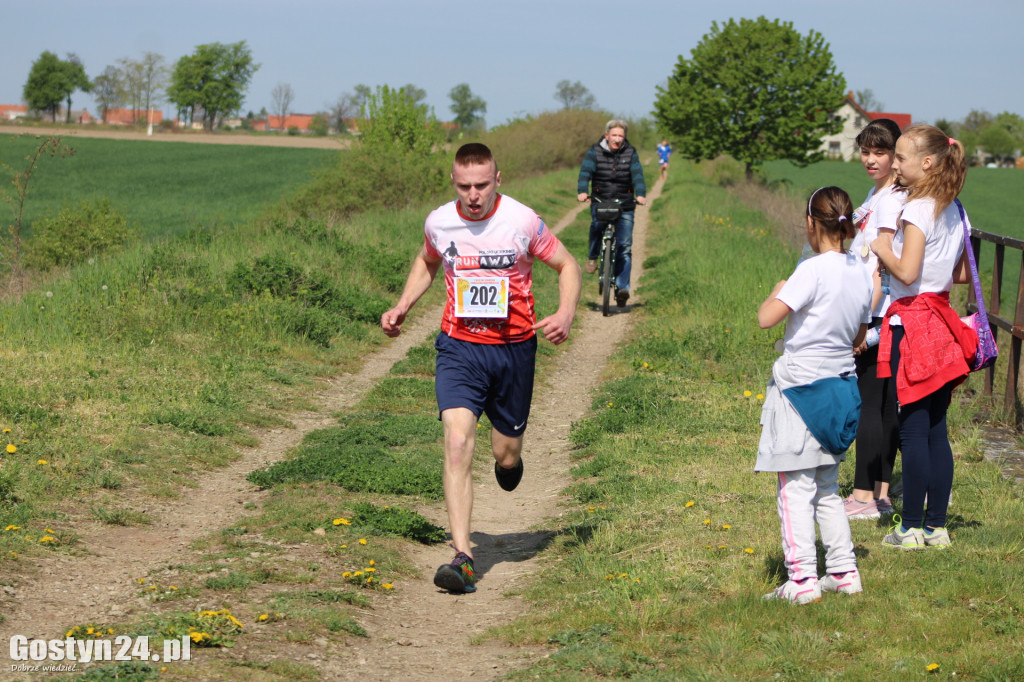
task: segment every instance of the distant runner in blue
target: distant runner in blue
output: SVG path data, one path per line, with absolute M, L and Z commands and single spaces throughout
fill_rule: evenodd
M 660 144 L 656 148 L 659 161 L 661 179 L 664 180 L 667 174 L 670 157 L 673 151 L 667 140 L 662 140 Z

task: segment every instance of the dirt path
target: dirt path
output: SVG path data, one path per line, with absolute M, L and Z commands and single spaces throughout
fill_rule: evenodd
M 543 651 L 484 644 L 463 653 L 473 635 L 511 620 L 526 607 L 519 599 L 505 596 L 537 569 L 536 551 L 558 526 L 562 491 L 569 483 L 569 427 L 586 414 L 608 356 L 631 330 L 631 311 L 637 300 L 605 319 L 600 313 L 594 276 L 585 276 L 583 298 L 594 305 L 577 316 L 571 347 L 559 359 L 553 372 L 539 377 L 524 454 L 525 477 L 515 493 L 502 493 L 493 479 L 487 457 L 478 457 L 473 520 L 476 566 L 481 577 L 476 594 L 455 597 L 438 591 L 430 581 L 436 566 L 451 559 L 448 547 L 414 547 L 408 560 L 421 570 L 422 579 L 404 581 L 400 592 L 378 601 L 359 619 L 371 637 L 348 639 L 345 646 L 333 647 L 322 641 L 317 653 L 308 655 L 326 679 L 491 679 L 515 667 L 522 667 Z M 425 310 L 395 343 L 369 357 L 359 374 L 335 378 L 317 394 L 318 410 L 288 416 L 295 428 L 262 433 L 260 446 L 243 451 L 236 462 L 201 479 L 185 498 L 148 511 L 157 520 L 147 528 L 112 527 L 97 523 L 81 529 L 80 555 L 54 555 L 38 562 L 36 575 L 20 578 L 0 594 L 6 618 L 0 626 L 0 643 L 16 634 L 42 638 L 61 637 L 68 624 L 99 620 L 118 621 L 147 612 L 134 579 L 164 565 L 188 563 L 195 557 L 190 542 L 245 518 L 245 506 L 266 496 L 244 479 L 250 471 L 279 460 L 310 431 L 337 424 L 331 413 L 355 405 L 405 352 L 435 332 L 441 310 Z M 649 212 L 641 207 L 635 215 L 632 282 L 641 279 Z M 558 232 L 575 219 L 582 207 L 566 215 L 552 230 Z M 443 506 L 437 507 L 434 520 L 446 527 Z M 653 201 L 661 193 L 660 181 L 648 197 Z

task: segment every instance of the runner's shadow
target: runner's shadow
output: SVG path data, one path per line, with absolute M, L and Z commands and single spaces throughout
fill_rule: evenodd
M 471 533 L 471 539 L 474 544 L 474 567 L 479 577 L 484 575 L 498 563 L 527 561 L 545 549 L 559 533 L 555 531 L 531 531 L 495 534 L 476 532 Z

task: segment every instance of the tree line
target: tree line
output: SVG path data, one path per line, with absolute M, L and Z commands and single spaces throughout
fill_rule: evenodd
M 168 102 L 176 107 L 178 118 L 186 124 L 201 121 L 206 130 L 213 130 L 227 118 L 239 114 L 251 79 L 260 67 L 245 41 L 230 44 L 212 43 L 197 46 L 193 53 L 182 57 L 171 66 L 161 54 L 146 51 L 140 59 L 121 58 L 90 80 L 81 61 L 73 52 L 64 59 L 46 50 L 33 63 L 23 90 L 23 98 L 31 110 L 56 122 L 61 106 L 65 105 L 65 122 L 70 122 L 72 94 L 78 91 L 91 94 L 96 102 L 101 120 L 106 123 L 110 109 L 126 107 L 133 111 L 133 120 L 138 123 L 139 114 Z M 318 114 L 325 129 L 329 125 L 345 131 L 345 120 L 364 115 L 373 90 L 365 84 L 359 84 L 350 92 L 342 93 L 327 110 Z M 464 130 L 483 127 L 486 102 L 472 91 L 468 83 L 459 83 L 448 92 L 454 123 Z M 565 109 L 589 109 L 595 106 L 594 97 L 582 83 L 563 80 L 556 85 L 555 97 Z M 284 121 L 290 113 L 295 94 L 290 83 L 278 83 L 271 92 L 271 113 Z M 420 105 L 427 96 L 426 91 L 410 83 L 396 90 L 413 105 Z M 256 116 L 249 111 L 249 122 Z M 260 115 L 269 113 L 264 106 Z

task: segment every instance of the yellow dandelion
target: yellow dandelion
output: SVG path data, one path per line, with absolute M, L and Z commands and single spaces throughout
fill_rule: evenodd
M 18 526 L 11 524 L 13 525 L 10 525 L 6 526 L 5 531 L 14 531 L 22 529 L 20 528 L 22 527 Z
M 647 362 L 643 362 L 642 366 L 645 368 L 649 368 L 647 367 L 649 366 Z
M 615 576 L 613 574 L 610 574 L 606 575 L 606 580 L 613 580 Z
M 367 540 L 366 538 L 360 538 L 358 541 L 360 545 L 366 545 L 368 541 Z
M 357 571 L 352 574 L 352 577 L 358 577 L 363 575 L 363 572 L 361 571 Z
M 112 628 L 108 628 L 108 634 L 114 634 L 114 629 Z M 172 630 L 172 635 L 173 633 L 173 628 Z
M 723 531 L 724 530 L 727 530 L 731 528 L 731 526 L 727 524 L 726 524 L 722 526 Z
M 367 573 L 373 573 L 377 570 L 373 567 L 368 567 L 363 570 Z
M 46 528 L 45 527 L 44 532 L 52 534 L 54 531 L 52 529 Z
M 745 390 L 743 393 L 744 397 L 750 397 L 752 394 L 753 393 L 749 390 Z
M 369 584 L 373 582 L 373 576 L 368 576 L 366 580 L 366 583 Z
M 333 524 L 337 526 L 338 525 L 344 525 L 348 526 L 352 524 L 347 518 L 340 518 L 334 519 Z
M 347 549 L 347 545 L 343 545 L 345 544 L 341 545 L 340 545 L 339 549 Z
M 53 537 L 49 536 L 44 536 L 40 538 L 39 542 L 42 543 L 55 543 L 56 541 Z
M 745 552 L 749 554 L 754 554 L 754 549 L 749 547 L 748 547 L 744 549 Z
M 624 572 L 622 573 L 620 573 L 619 577 L 620 579 L 624 579 L 628 577 L 628 574 Z
M 390 590 L 394 588 L 393 584 L 389 583 L 382 583 L 382 588 L 386 590 Z
M 727 546 L 723 544 L 724 545 L 719 545 L 718 549 L 726 549 L 727 547 Z
M 760 393 L 755 397 L 759 400 L 764 400 L 765 397 L 764 394 Z
M 371 559 L 370 558 L 369 562 L 368 562 L 370 566 L 375 566 L 375 560 Z
M 345 571 L 344 573 L 343 571 L 342 577 L 346 579 L 350 578 L 352 575 L 353 574 L 349 571 Z
M 640 583 L 640 579 L 641 578 L 637 577 L 633 579 L 635 583 Z
M 929 672 L 934 672 L 940 668 L 940 665 L 936 663 L 932 663 L 926 666 L 926 670 Z
M 175 586 L 172 585 L 167 589 L 176 591 L 179 589 Z
M 94 634 L 94 628 L 92 627 L 88 627 L 86 631 L 86 634 Z
M 704 525 L 709 525 L 711 522 L 711 520 L 709 519 L 705 519 L 703 522 Z
M 685 505 L 686 508 L 690 508 L 690 507 L 694 506 L 695 502 L 693 500 L 689 500 Z
M 266 614 L 262 614 L 258 617 L 258 621 L 262 622 L 268 620 L 270 615 Z
M 729 333 L 730 330 L 728 329 L 723 330 L 726 332 L 724 333 Z
M 7 444 L 6 449 L 7 453 L 12 454 L 13 454 L 17 451 L 17 447 L 13 444 Z
M 10 428 L 4 428 L 3 431 L 3 433 L 9 433 L 13 430 Z
M 144 583 L 146 579 L 145 577 L 142 577 L 137 580 L 138 584 L 140 584 Z
M 47 460 L 43 459 L 39 459 L 38 461 L 37 459 L 37 464 L 41 465 L 45 465 L 48 463 Z

